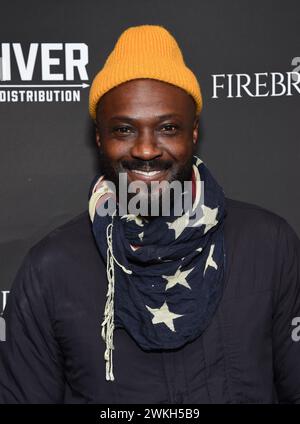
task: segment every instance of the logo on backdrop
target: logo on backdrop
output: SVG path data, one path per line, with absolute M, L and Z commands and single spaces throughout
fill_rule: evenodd
M 0 43 L 0 102 L 80 102 L 82 90 L 89 86 L 88 81 L 87 67 L 88 63 L 88 46 L 84 43 L 32 43 L 28 46 L 18 43 Z
M 6 305 L 7 297 L 9 293 L 9 291 L 0 291 L 2 299 L 1 298 L 0 309 L 0 342 L 2 341 L 6 341 L 6 323 L 4 318 L 2 315 Z
M 9 291 L 5 290 L 1 291 L 0 292 L 0 315 L 2 315 L 4 311 L 7 301 L 7 298 L 9 294 Z
M 212 74 L 212 99 L 229 98 L 256 97 L 274 97 L 300 95 L 300 57 L 294 57 L 291 62 L 292 71 L 282 72 L 262 72 L 251 74 L 247 74 L 243 73 L 239 74 Z

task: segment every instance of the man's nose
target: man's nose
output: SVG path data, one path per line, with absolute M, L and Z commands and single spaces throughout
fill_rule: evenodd
M 162 151 L 160 146 L 159 146 L 155 137 L 152 133 L 148 132 L 139 135 L 131 149 L 131 153 L 132 157 L 137 158 L 143 160 L 149 160 L 154 159 L 162 155 Z

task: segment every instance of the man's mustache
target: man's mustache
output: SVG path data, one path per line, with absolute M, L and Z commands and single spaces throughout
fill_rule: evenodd
M 129 161 L 125 160 L 121 162 L 121 164 L 125 170 L 136 170 L 146 172 L 156 171 L 160 171 L 169 169 L 172 165 L 172 161 L 163 161 L 155 159 L 153 160 L 146 161 L 135 159 L 136 160 L 131 160 Z

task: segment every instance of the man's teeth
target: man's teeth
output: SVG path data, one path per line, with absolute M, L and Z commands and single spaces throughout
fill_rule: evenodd
M 140 174 L 146 176 L 153 176 L 158 174 L 162 171 L 157 170 L 159 171 L 149 171 L 151 172 L 137 170 L 133 170 L 134 173 Z

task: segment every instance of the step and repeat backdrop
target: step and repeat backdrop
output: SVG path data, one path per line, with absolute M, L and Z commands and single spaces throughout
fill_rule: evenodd
M 145 24 L 163 25 L 174 35 L 183 52 L 186 64 L 195 72 L 202 89 L 204 104 L 200 125 L 199 154 L 229 197 L 262 206 L 284 217 L 300 235 L 300 35 L 300 1 L 196 0 L 149 1 L 133 0 L 126 2 L 120 0 L 58 1 L 44 2 L 28 0 L 5 2 L 1 5 L 0 22 L 0 201 L 0 314 L 4 307 L 17 270 L 30 247 L 52 230 L 87 209 L 88 191 L 91 180 L 97 172 L 97 152 L 93 125 L 88 114 L 88 92 L 93 77 L 102 66 L 120 34 L 130 26 Z

